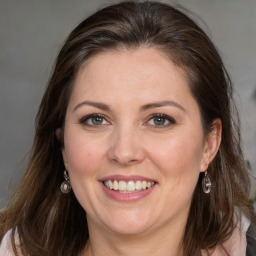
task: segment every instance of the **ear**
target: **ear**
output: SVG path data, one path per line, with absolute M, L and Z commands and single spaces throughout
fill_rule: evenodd
M 61 150 L 63 158 L 64 164 L 67 170 L 68 168 L 68 167 L 66 155 L 65 151 L 64 142 L 62 142 L 64 144 L 61 146 Z M 55 134 L 59 142 L 61 142 L 62 139 L 61 138 L 61 130 L 59 127 L 57 130 L 56 128 Z
M 56 137 L 58 140 L 59 141 L 62 139 L 60 137 L 61 129 L 59 128 L 55 130 L 55 133 Z
M 207 135 L 205 139 L 203 153 L 201 160 L 200 168 L 200 172 L 205 172 L 207 169 L 211 161 L 213 160 L 217 153 L 219 149 L 221 141 L 222 129 L 222 123 L 220 119 L 218 118 L 213 121 L 213 130 L 208 134 Z

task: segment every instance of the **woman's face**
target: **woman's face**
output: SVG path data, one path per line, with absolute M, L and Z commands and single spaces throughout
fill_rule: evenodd
M 81 205 L 86 210 L 89 229 L 97 228 L 102 230 L 125 234 L 135 234 L 169 228 L 184 226 L 186 222 L 193 193 L 198 180 L 199 173 L 205 171 L 212 155 L 208 143 L 203 134 L 198 105 L 191 94 L 184 72 L 168 59 L 159 50 L 153 49 L 140 48 L 135 50 L 109 51 L 93 57 L 89 60 L 79 73 L 75 82 L 68 107 L 66 117 L 64 136 L 63 158 L 69 174 L 74 193 Z

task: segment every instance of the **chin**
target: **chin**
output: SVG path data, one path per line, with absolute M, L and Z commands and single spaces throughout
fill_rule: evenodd
M 149 226 L 148 225 L 144 225 L 128 224 L 128 223 L 123 225 L 108 227 L 113 231 L 111 232 L 118 233 L 120 235 L 137 235 L 146 232 L 149 228 Z
M 106 220 L 105 226 L 109 229 L 116 233 L 126 235 L 133 235 L 143 233 L 145 232 L 152 227 L 154 222 L 151 215 L 151 217 L 149 217 L 141 215 L 135 213 L 135 217 L 133 214 L 129 216 L 128 217 L 126 213 L 123 217 L 119 214 L 112 216 L 111 220 L 107 221 Z

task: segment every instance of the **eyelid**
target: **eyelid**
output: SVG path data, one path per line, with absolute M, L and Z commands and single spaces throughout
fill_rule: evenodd
M 169 122 L 167 125 L 152 125 L 153 127 L 162 128 L 163 128 L 176 124 L 176 123 L 175 119 L 171 117 L 168 115 L 160 113 L 156 113 L 149 116 L 151 117 L 148 118 L 146 123 L 148 123 L 151 119 L 159 117 L 165 119 Z
M 147 118 L 147 120 L 144 125 L 148 125 L 157 128 L 165 128 L 173 125 L 176 123 L 175 119 L 168 115 L 160 113 L 154 113 Z M 94 114 L 89 114 L 85 116 L 82 117 L 79 121 L 79 123 L 85 126 L 92 127 L 99 127 L 104 126 L 110 124 L 110 123 L 107 117 L 103 114 L 97 113 L 92 113 Z M 101 124 L 97 125 L 86 123 L 90 118 L 94 118 L 97 117 L 102 118 L 108 123 L 106 124 Z M 157 125 L 149 124 L 149 121 L 153 119 L 154 118 L 162 118 L 168 121 L 168 124 L 161 125 Z
M 79 121 L 80 124 L 88 126 L 98 126 L 98 127 L 106 125 L 107 124 L 99 125 L 91 125 L 87 123 L 86 125 L 86 121 L 90 119 L 90 118 L 99 117 L 104 119 L 108 124 L 110 123 L 107 118 L 104 114 L 96 113 L 92 113 L 94 114 L 89 114 L 81 118 Z

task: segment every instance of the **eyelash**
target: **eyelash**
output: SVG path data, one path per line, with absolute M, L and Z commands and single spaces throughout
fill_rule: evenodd
M 153 124 L 149 125 L 154 127 L 155 128 L 163 128 L 168 127 L 172 125 L 176 124 L 176 121 L 171 117 L 167 115 L 163 114 L 152 114 L 148 120 L 145 125 L 146 125 L 152 120 L 155 118 L 163 119 L 165 123 L 166 119 L 169 123 L 167 124 L 159 125 Z M 103 119 L 109 124 L 105 115 L 101 114 L 91 114 L 82 118 L 79 122 L 80 124 L 91 127 L 100 127 L 105 125 L 107 124 L 89 124 L 88 121 L 93 118 L 98 118 Z
M 88 115 L 84 117 L 80 120 L 80 124 L 83 124 L 84 125 L 93 127 L 97 126 L 99 127 L 104 125 L 106 124 L 98 124 L 100 125 L 92 124 L 88 124 L 88 120 L 92 119 L 93 118 L 100 118 L 104 119 L 108 124 L 109 122 L 107 120 L 105 115 L 101 114 L 92 114 Z
M 167 124 L 161 125 L 151 125 L 155 128 L 165 128 L 170 126 L 176 124 L 176 121 L 171 117 L 167 115 L 163 114 L 154 114 L 152 115 L 151 115 L 147 122 L 148 123 L 149 121 L 154 119 L 155 118 L 159 118 L 164 120 L 165 122 L 166 120 L 170 123 Z

